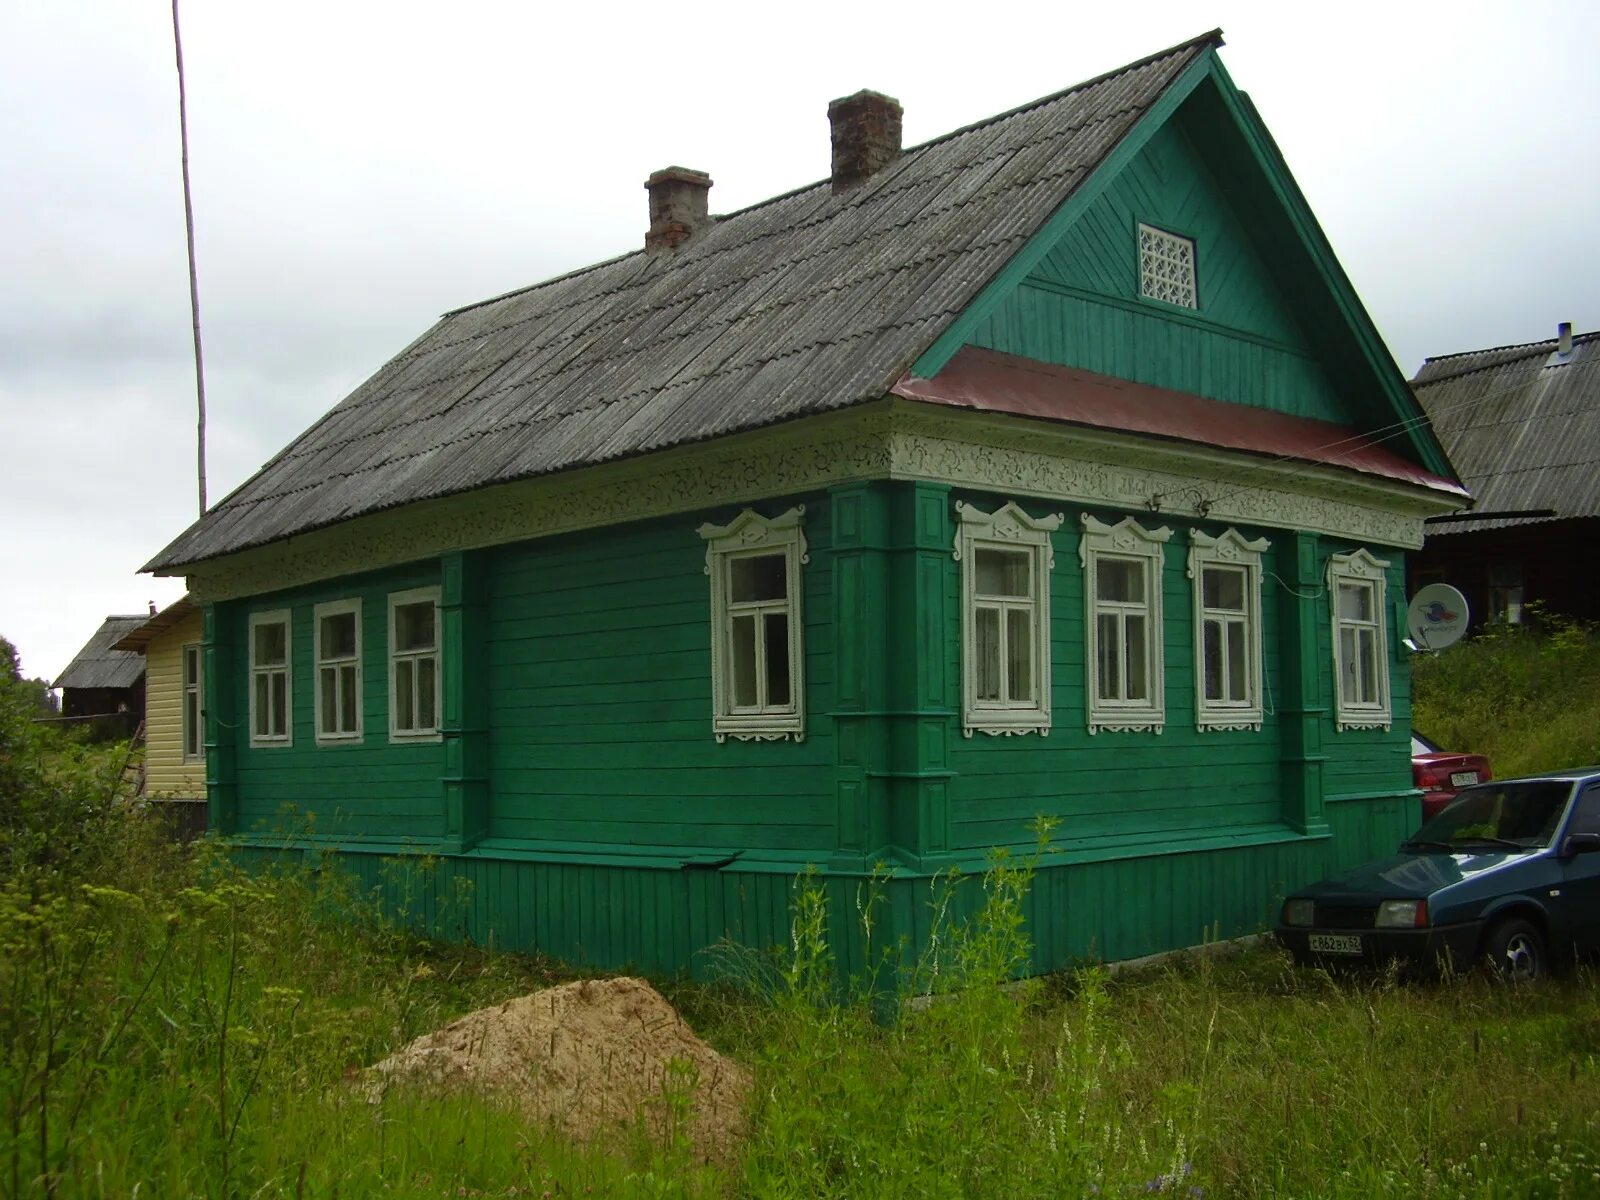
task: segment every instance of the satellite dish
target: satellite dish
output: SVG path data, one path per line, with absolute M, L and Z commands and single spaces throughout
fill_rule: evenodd
M 1416 649 L 1429 651 L 1441 650 L 1457 642 L 1466 632 L 1469 616 L 1468 604 L 1461 592 L 1447 584 L 1430 584 L 1418 590 L 1410 602 L 1407 612 L 1407 627 L 1410 639 Z

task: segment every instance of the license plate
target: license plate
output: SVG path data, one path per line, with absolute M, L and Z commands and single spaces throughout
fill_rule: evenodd
M 1478 783 L 1478 774 L 1474 771 L 1466 771 L 1464 772 L 1456 772 L 1451 775 L 1451 785 L 1456 788 L 1467 787 Z
M 1361 938 L 1357 935 L 1309 934 L 1309 948 L 1312 952 L 1360 956 L 1362 952 Z

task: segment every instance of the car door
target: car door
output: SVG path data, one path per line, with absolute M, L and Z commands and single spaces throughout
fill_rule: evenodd
M 1565 914 L 1574 940 L 1581 946 L 1592 948 L 1600 947 L 1600 851 L 1576 854 L 1563 862 L 1562 903 L 1559 910 Z M 1579 796 L 1564 834 L 1586 833 L 1600 835 L 1600 782 L 1589 782 Z

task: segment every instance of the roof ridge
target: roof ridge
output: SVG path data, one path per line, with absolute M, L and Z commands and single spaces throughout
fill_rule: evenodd
M 1540 341 L 1509 344 L 1428 357 L 1424 361 L 1424 368 L 1430 363 L 1441 363 L 1449 360 L 1516 350 L 1525 352 L 1492 362 L 1440 374 L 1430 379 L 1411 381 L 1412 390 L 1462 378 L 1479 372 L 1499 369 L 1507 365 L 1548 353 L 1559 344 L 1559 338 L 1551 338 Z M 1600 330 L 1572 335 L 1573 346 L 1600 336 Z
M 1221 27 L 1216 28 L 1167 48 L 1002 112 L 962 126 L 903 149 L 902 153 L 908 155 L 1061 100 L 1078 92 L 1204 44 L 1224 45 Z M 490 297 L 448 310 L 440 315 L 441 320 L 562 282 L 646 253 L 641 247 L 601 261 L 584 266 Z M 714 214 L 714 222 L 719 223 L 828 185 L 830 179 L 824 178 L 785 191 L 722 214 Z
M 1521 343 L 1511 343 L 1498 346 L 1485 347 L 1425 357 L 1425 362 L 1439 362 L 1454 358 L 1519 349 L 1529 349 L 1557 344 L 1559 336 Z M 1572 334 L 1572 339 L 1575 343 L 1580 340 L 1600 336 L 1600 330 Z

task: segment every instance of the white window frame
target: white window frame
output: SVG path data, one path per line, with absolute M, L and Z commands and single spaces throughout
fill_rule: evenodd
M 747 508 L 726 525 L 702 524 L 697 531 L 706 542 L 705 573 L 710 577 L 713 732 L 718 744 L 729 738 L 748 741 L 803 740 L 805 732 L 805 693 L 802 606 L 802 566 L 810 561 L 802 527 L 804 511 L 803 504 L 769 519 Z M 764 639 L 766 622 L 759 614 L 786 613 L 788 636 L 789 703 L 736 707 L 730 673 L 734 667 L 733 616 L 746 613 L 757 615 L 756 627 Z M 730 562 L 737 558 L 779 554 L 784 555 L 786 584 L 784 600 L 735 605 L 730 602 Z M 757 697 L 765 696 L 766 660 L 764 643 L 756 647 Z
M 335 744 L 362 740 L 364 726 L 362 632 L 361 602 L 359 597 L 317 604 L 313 610 L 313 686 L 314 736 L 317 744 Z M 353 729 L 339 729 L 329 732 L 324 729 L 324 700 L 323 675 L 326 670 L 334 670 L 336 706 L 342 712 L 343 668 L 354 666 L 353 676 L 355 725 Z M 325 655 L 323 643 L 323 618 L 350 615 L 354 618 L 355 646 L 353 655 L 334 658 Z
M 1164 628 L 1162 618 L 1164 547 L 1173 534 L 1169 526 L 1146 531 L 1131 515 L 1111 526 L 1086 513 L 1081 516 L 1084 532 L 1079 548 L 1084 575 L 1086 662 L 1086 713 L 1089 734 L 1106 731 L 1162 733 L 1165 721 L 1164 692 Z M 1145 700 L 1101 699 L 1099 683 L 1099 618 L 1102 613 L 1145 616 L 1145 658 L 1148 676 Z M 1133 562 L 1142 567 L 1145 599 L 1141 604 L 1098 601 L 1098 567 L 1105 558 Z
M 444 675 L 442 614 L 440 610 L 441 589 L 437 586 L 426 586 L 388 594 L 386 634 L 387 660 L 386 664 L 389 738 L 393 743 L 436 742 L 442 740 L 441 730 L 444 702 Z M 434 726 L 402 729 L 397 726 L 399 707 L 397 703 L 397 664 L 402 661 L 416 662 L 428 658 L 434 659 Z M 399 651 L 396 646 L 395 625 L 397 608 L 428 602 L 434 605 L 434 643 L 431 650 Z M 416 696 L 412 695 L 412 712 L 416 711 Z M 414 667 L 412 676 L 414 689 L 417 675 Z
M 1363 548 L 1350 553 L 1330 555 L 1327 568 L 1327 593 L 1331 620 L 1332 650 L 1336 707 L 1335 714 L 1336 730 L 1391 728 L 1392 722 L 1389 663 L 1390 654 L 1385 573 L 1390 562 L 1378 559 Z M 1367 630 L 1373 636 L 1377 702 L 1364 702 L 1347 694 L 1342 634 L 1347 629 L 1354 631 Z M 1372 593 L 1372 621 L 1357 621 L 1340 617 L 1340 589 L 1344 586 L 1367 588 Z
M 1048 734 L 1051 727 L 1050 577 L 1054 562 L 1051 534 L 1063 523 L 1059 512 L 1035 519 L 1011 501 L 990 513 L 958 500 L 956 507 L 958 527 L 952 556 L 962 564 L 962 606 L 963 734 L 969 738 L 976 730 L 991 735 Z M 978 696 L 978 609 L 999 610 L 999 670 L 1003 674 L 1009 657 L 1003 646 L 1008 635 L 1008 613 L 1019 611 L 1030 613 L 1031 668 L 1034 696 L 1023 699 L 985 699 Z M 1025 551 L 1029 564 L 1029 595 L 1025 597 L 986 597 L 978 592 L 976 557 L 978 550 Z
M 292 745 L 294 724 L 293 715 L 293 626 L 290 609 L 281 609 L 251 614 L 248 625 L 250 671 L 249 698 L 250 744 L 254 747 L 287 747 Z M 285 714 L 284 729 L 280 732 L 258 733 L 256 695 L 258 677 L 269 677 L 279 673 L 284 676 Z M 281 623 L 284 627 L 285 658 L 283 664 L 261 664 L 256 661 L 257 627 Z M 269 681 L 269 707 L 271 685 Z
M 1193 583 L 1196 724 L 1198 731 L 1261 730 L 1263 722 L 1263 637 L 1261 611 L 1262 556 L 1271 546 L 1267 539 L 1248 540 L 1231 527 L 1218 537 L 1192 529 L 1187 571 Z M 1206 697 L 1205 637 L 1208 625 L 1243 625 L 1246 650 L 1244 699 L 1240 701 Z M 1244 574 L 1243 610 L 1207 608 L 1204 597 L 1204 579 L 1207 568 L 1230 569 Z
M 1139 221 L 1137 229 L 1139 297 L 1194 311 L 1198 310 L 1198 278 L 1197 247 L 1195 239 Z M 1175 266 L 1178 271 L 1187 273 L 1187 278 L 1172 279 L 1170 271 L 1163 275 L 1158 265 Z M 1164 287 L 1178 296 L 1162 295 L 1146 286 L 1153 277 L 1157 289 Z
M 202 647 L 200 643 L 181 644 L 179 657 L 181 702 L 180 723 L 180 756 L 182 761 L 188 763 L 203 761 L 205 754 L 203 664 Z M 189 669 L 192 655 L 194 671 L 191 683 Z M 189 751 L 192 739 L 194 752 Z

